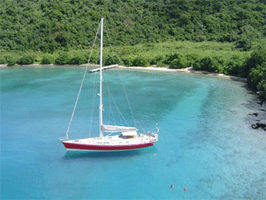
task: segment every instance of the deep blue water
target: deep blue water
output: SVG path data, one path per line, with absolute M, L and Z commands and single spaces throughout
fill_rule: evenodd
M 265 157 L 266 143 L 266 135 L 261 131 L 252 130 L 247 122 L 248 113 L 252 112 L 248 106 L 249 102 L 254 100 L 254 96 L 246 90 L 243 83 L 225 79 L 180 73 L 116 70 L 111 70 L 104 72 L 104 122 L 125 125 L 132 125 L 136 123 L 139 129 L 152 130 L 157 122 L 160 128 L 159 141 L 154 147 L 138 151 L 110 153 L 67 153 L 58 139 L 64 136 L 79 86 L 84 68 L 72 67 L 55 67 L 29 68 L 10 68 L 0 69 L 1 81 L 1 159 L 1 194 L 0 199 L 265 199 L 266 193 L 266 161 Z M 98 135 L 98 74 L 88 74 L 70 133 L 70 138 L 88 137 Z M 132 107 L 134 115 L 132 117 L 129 107 Z M 170 185 L 174 185 L 174 189 L 170 190 Z M 128 107 L 127 98 L 131 100 Z M 186 186 L 188 192 L 183 192 Z

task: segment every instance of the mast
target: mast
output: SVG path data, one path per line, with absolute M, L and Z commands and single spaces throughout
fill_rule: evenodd
M 101 18 L 101 32 L 100 49 L 100 90 L 99 97 L 100 95 L 99 109 L 99 133 L 100 137 L 103 137 L 102 124 L 103 126 L 103 112 L 102 95 L 102 80 L 103 82 L 102 73 L 102 59 L 103 43 L 103 22 L 104 18 Z

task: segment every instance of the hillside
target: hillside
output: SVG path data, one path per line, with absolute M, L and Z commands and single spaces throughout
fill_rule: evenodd
M 154 1 L 148 0 L 52 0 L 48 1 L 36 0 L 1 0 L 0 5 L 0 46 L 2 50 L 40 50 L 46 52 L 52 52 L 56 50 L 77 49 L 87 48 L 94 36 L 100 17 L 105 17 L 105 24 L 109 37 L 112 38 L 112 45 L 131 45 L 148 42 L 160 42 L 172 40 L 210 41 L 229 42 L 240 40 L 245 45 L 253 40 L 263 38 L 266 34 L 265 18 L 266 14 L 266 7 L 263 0 L 180 0 L 158 0 Z

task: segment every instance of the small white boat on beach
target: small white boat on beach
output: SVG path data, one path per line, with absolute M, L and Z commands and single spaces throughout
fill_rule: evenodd
M 74 116 L 75 111 L 79 97 L 84 81 L 86 73 L 87 67 L 86 69 L 83 78 L 74 107 L 68 127 L 64 139 L 61 139 L 61 141 L 67 150 L 97 151 L 101 152 L 118 151 L 134 150 L 143 148 L 151 146 L 158 141 L 158 134 L 159 130 L 158 127 L 156 133 L 152 132 L 138 133 L 138 129 L 136 127 L 132 127 L 113 125 L 107 125 L 103 123 L 103 105 L 102 96 L 103 88 L 102 84 L 103 78 L 103 64 L 102 60 L 103 42 L 103 17 L 100 23 L 101 36 L 100 49 L 100 65 L 99 71 L 100 80 L 99 82 L 100 86 L 99 97 L 99 137 L 94 137 L 79 139 L 74 139 L 70 140 L 68 135 L 71 123 Z M 111 134 L 115 133 L 115 135 L 105 135 L 105 133 Z M 98 30 L 95 36 L 97 37 Z

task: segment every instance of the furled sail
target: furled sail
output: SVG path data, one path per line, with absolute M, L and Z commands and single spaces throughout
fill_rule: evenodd
M 135 131 L 136 133 L 137 129 L 136 127 L 119 126 L 109 125 L 102 125 L 101 128 L 103 132 L 130 132 Z

